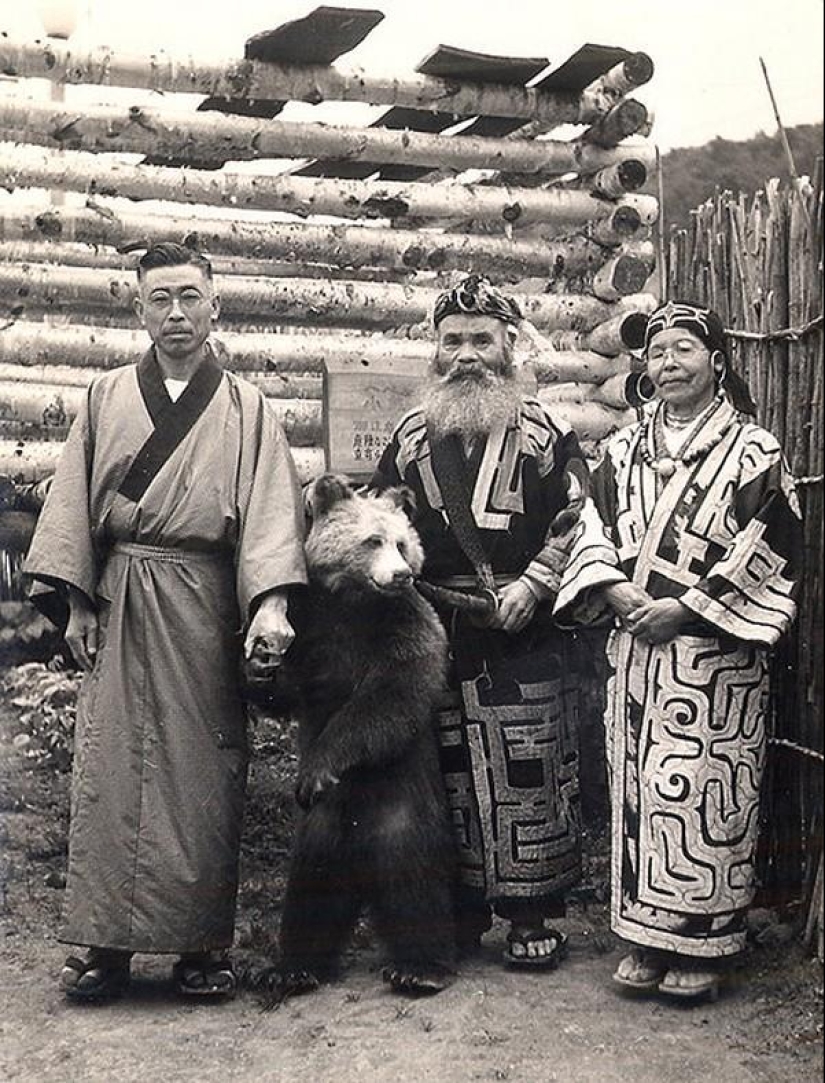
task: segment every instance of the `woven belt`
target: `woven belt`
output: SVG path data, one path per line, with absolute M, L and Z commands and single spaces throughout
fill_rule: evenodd
M 111 552 L 148 560 L 178 564 L 205 563 L 223 562 L 227 557 L 226 553 L 186 550 L 177 548 L 149 545 L 132 542 L 116 542 Z

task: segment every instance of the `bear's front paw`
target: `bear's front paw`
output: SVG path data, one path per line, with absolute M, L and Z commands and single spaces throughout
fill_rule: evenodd
M 325 764 L 314 767 L 310 766 L 300 771 L 296 789 L 296 799 L 299 806 L 304 810 L 308 809 L 326 793 L 339 784 L 340 780 Z

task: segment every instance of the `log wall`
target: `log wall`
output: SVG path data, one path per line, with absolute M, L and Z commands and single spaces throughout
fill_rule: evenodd
M 364 25 L 350 40 L 332 33 L 335 44 L 320 53 L 314 23 L 336 17 L 334 9 L 319 9 L 302 21 L 249 39 L 244 57 L 206 63 L 190 57 L 120 55 L 105 48 L 78 55 L 65 43 L 0 39 L 0 71 L 18 82 L 20 94 L 0 98 L 0 168 L 12 197 L 0 203 L 0 479 L 0 507 L 14 513 L 51 471 L 84 389 L 97 373 L 136 360 L 148 344 L 133 313 L 136 258 L 149 243 L 171 238 L 210 255 L 222 304 L 220 332 L 226 364 L 261 386 L 282 421 L 304 480 L 323 468 L 322 374 L 326 362 L 357 359 L 366 365 L 387 359 L 421 368 L 431 352 L 430 319 L 434 297 L 460 274 L 478 270 L 517 295 L 530 324 L 518 346 L 519 360 L 535 369 L 540 397 L 577 430 L 589 454 L 630 416 L 623 394 L 637 319 L 653 305 L 655 199 L 638 193 L 656 156 L 642 131 L 650 118 L 631 93 L 654 73 L 646 54 L 587 45 L 561 65 L 440 48 L 410 72 L 389 80 L 336 62 L 376 24 L 376 12 L 356 13 Z M 358 101 L 387 108 L 368 126 L 288 121 L 278 116 L 287 101 Z M 67 87 L 62 101 L 39 101 L 29 92 L 32 78 Z M 96 102 L 72 102 L 74 84 L 100 88 Z M 106 87 L 128 88 L 133 100 L 113 99 Z M 573 124 L 573 136 L 555 130 Z

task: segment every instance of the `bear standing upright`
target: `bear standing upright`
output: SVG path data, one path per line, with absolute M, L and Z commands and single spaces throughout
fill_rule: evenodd
M 293 991 L 310 989 L 334 972 L 343 947 L 363 907 L 367 906 L 390 958 L 383 977 L 394 990 L 414 994 L 437 992 L 449 983 L 454 957 L 452 905 L 454 845 L 438 758 L 434 713 L 446 686 L 447 642 L 439 619 L 412 584 L 423 563 L 423 551 L 405 510 L 412 498 L 407 489 L 390 490 L 379 496 L 356 496 L 342 478 L 325 474 L 314 483 L 310 496 L 312 525 L 306 544 L 309 585 L 288 664 L 301 693 L 299 774 L 295 796 L 305 812 L 296 833 L 281 928 L 281 989 Z

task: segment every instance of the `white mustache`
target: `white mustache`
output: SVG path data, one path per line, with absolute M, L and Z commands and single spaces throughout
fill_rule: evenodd
M 441 377 L 441 383 L 449 383 L 463 379 L 472 379 L 477 382 L 495 382 L 497 375 L 481 362 L 455 362 Z

